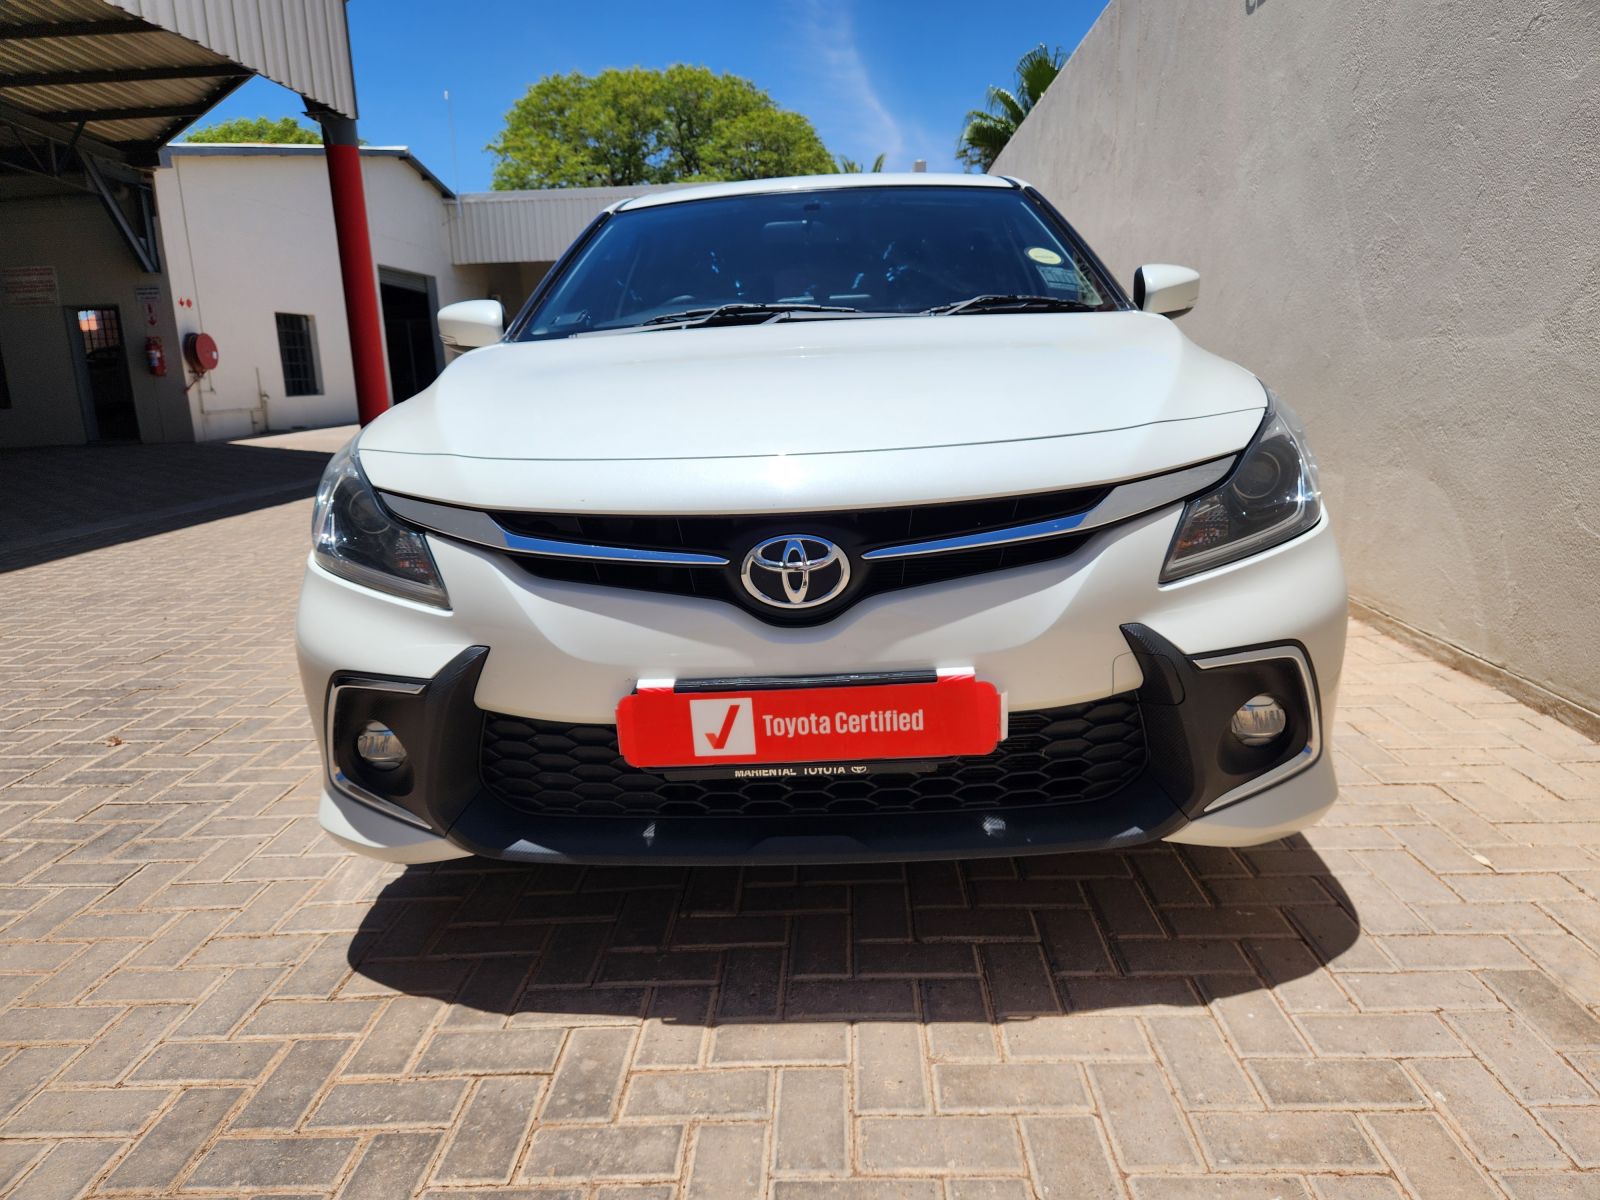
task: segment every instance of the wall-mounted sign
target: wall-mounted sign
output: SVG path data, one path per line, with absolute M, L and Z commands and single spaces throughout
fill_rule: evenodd
M 54 266 L 43 265 L 0 268 L 0 304 L 13 307 L 55 306 L 59 303 L 57 278 Z
M 150 328 L 157 327 L 159 319 L 158 307 L 161 296 L 160 286 L 152 285 L 141 285 L 134 289 L 135 295 L 141 304 L 144 312 L 146 326 Z

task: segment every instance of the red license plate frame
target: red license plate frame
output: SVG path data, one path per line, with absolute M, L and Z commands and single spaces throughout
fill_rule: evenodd
M 765 687 L 758 679 L 747 687 L 712 690 L 677 690 L 671 683 L 645 684 L 621 701 L 616 711 L 619 747 L 626 762 L 638 768 L 713 768 L 748 764 L 851 763 L 984 755 L 994 751 L 1003 733 L 1003 699 L 998 689 L 968 672 L 941 672 L 928 681 L 794 687 L 777 680 Z

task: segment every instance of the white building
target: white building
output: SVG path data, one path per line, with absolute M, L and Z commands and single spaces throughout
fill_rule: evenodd
M 166 247 L 170 299 L 180 333 L 205 331 L 219 346 L 220 364 L 189 387 L 188 404 L 196 440 L 350 423 L 356 419 L 355 381 L 345 327 L 344 300 L 322 149 L 317 145 L 180 144 L 165 149 L 154 188 Z M 564 249 L 606 206 L 646 188 L 583 189 L 455 195 L 403 146 L 361 148 L 368 222 L 378 279 L 391 403 L 399 403 L 429 384 L 445 363 L 435 321 L 438 307 L 459 300 L 493 295 L 514 313 Z
M 356 112 L 343 0 L 183 0 L 10 0 L 0 6 L 0 447 L 108 440 L 186 440 L 193 437 L 181 367 L 150 371 L 150 338 L 160 343 L 170 364 L 178 358 L 180 325 L 172 308 L 150 178 L 160 147 L 256 72 L 302 94 L 309 108 L 350 126 Z M 324 179 L 321 204 L 331 213 L 334 186 Z
M 208 440 L 349 423 L 357 419 L 356 386 L 323 147 L 316 145 L 178 144 L 163 148 L 152 182 L 161 269 L 145 273 L 120 244 L 111 224 L 82 219 L 82 200 L 54 195 L 6 205 L 5 215 L 27 223 L 27 241 L 0 249 L 0 265 L 37 258 L 46 245 L 64 277 L 92 272 L 100 289 L 76 287 L 45 314 L 0 308 L 0 336 L 14 395 L 30 397 L 26 421 L 0 422 L 0 446 L 115 440 Z M 372 253 L 377 276 L 390 401 L 401 402 L 429 383 L 445 363 L 435 321 L 438 307 L 458 300 L 492 295 L 514 313 L 563 251 L 606 206 L 651 188 L 601 188 L 455 195 L 404 147 L 362 147 L 360 154 Z M 184 360 L 182 349 L 189 334 L 207 333 L 218 347 L 218 365 L 202 375 Z M 32 328 L 33 356 L 12 353 L 8 326 Z M 152 373 L 146 338 L 160 342 L 166 375 Z
M 314 145 L 177 145 L 164 150 L 162 168 L 155 173 L 155 191 L 167 253 L 167 278 L 180 332 L 206 332 L 218 343 L 219 365 L 189 387 L 188 404 L 196 440 L 231 438 L 266 431 L 340 424 L 355 420 L 355 384 L 345 325 L 345 308 L 322 147 Z M 366 147 L 361 152 L 369 229 L 378 278 L 391 397 L 401 401 L 428 384 L 444 364 L 433 315 L 441 304 L 488 294 L 485 268 L 456 266 L 450 254 L 450 191 L 404 148 Z

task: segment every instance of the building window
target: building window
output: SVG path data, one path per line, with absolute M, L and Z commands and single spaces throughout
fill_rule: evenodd
M 78 309 L 77 318 L 85 352 L 90 355 L 103 350 L 119 350 L 123 344 L 118 310 L 113 308 Z
M 312 319 L 307 315 L 277 313 L 276 322 L 286 396 L 314 395 L 320 394 Z

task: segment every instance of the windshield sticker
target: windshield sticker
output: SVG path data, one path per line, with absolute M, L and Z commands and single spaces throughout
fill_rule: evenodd
M 1073 269 L 1064 267 L 1041 266 L 1036 268 L 1041 278 L 1049 287 L 1067 290 L 1076 295 L 1079 290 L 1077 276 Z
M 1054 251 L 1044 247 L 1029 247 L 1026 251 L 1028 257 L 1037 263 L 1053 266 L 1061 264 L 1063 260 L 1061 256 Z

